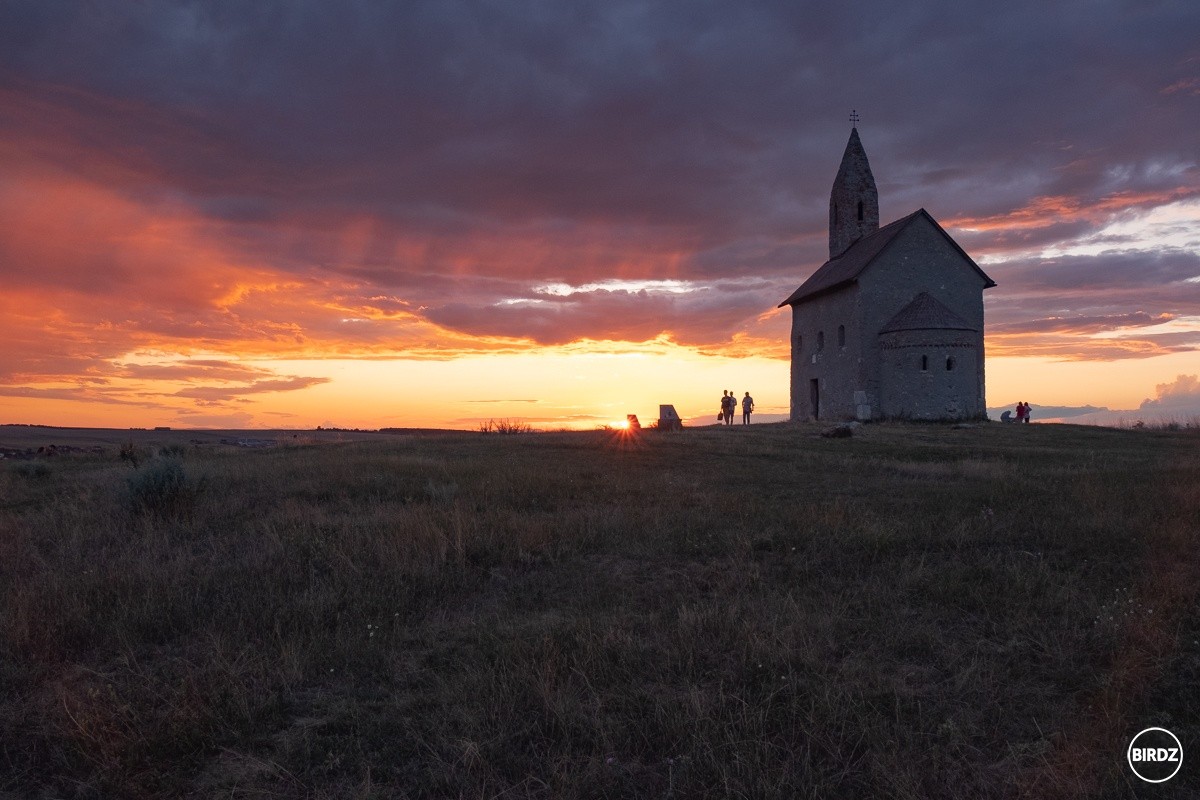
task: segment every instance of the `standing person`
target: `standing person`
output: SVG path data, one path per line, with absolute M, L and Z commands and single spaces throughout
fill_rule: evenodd
M 731 426 L 732 424 L 733 415 L 737 405 L 737 400 L 734 394 L 731 390 L 726 390 L 727 394 L 727 399 L 725 409 L 725 421 L 726 425 Z
M 1023 423 L 1029 423 L 1030 419 L 1031 412 L 1031 408 L 1029 404 L 1025 401 L 1024 406 Z
M 753 410 L 754 402 L 748 390 L 741 402 L 743 415 L 743 425 L 746 425 L 750 424 L 750 416 Z
M 1015 410 L 1015 417 L 1018 424 L 1022 423 L 1024 418 L 1025 410 L 1024 402 L 1020 401 L 1017 406 Z
M 728 390 L 725 390 L 721 399 L 717 419 L 718 423 L 723 423 L 725 417 L 728 401 Z

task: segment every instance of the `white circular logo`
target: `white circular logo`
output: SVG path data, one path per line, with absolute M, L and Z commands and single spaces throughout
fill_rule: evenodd
M 1151 783 L 1159 783 L 1167 781 L 1175 775 L 1182 765 L 1183 753 L 1181 743 L 1170 731 L 1159 727 L 1150 727 L 1134 736 L 1127 751 L 1127 759 L 1133 773 L 1143 781 Z

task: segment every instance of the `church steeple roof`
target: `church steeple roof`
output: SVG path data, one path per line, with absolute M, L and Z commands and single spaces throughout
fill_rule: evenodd
M 851 131 L 830 195 L 829 258 L 836 258 L 846 251 L 853 243 L 879 229 L 878 192 L 865 151 L 855 125 Z

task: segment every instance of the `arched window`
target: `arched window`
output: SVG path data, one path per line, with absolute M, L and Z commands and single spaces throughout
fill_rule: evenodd
M 921 371 L 928 371 L 928 357 L 925 355 L 921 355 Z
M 803 345 L 803 339 L 802 335 L 796 335 L 795 340 L 795 349 L 798 351 L 802 351 Z
M 864 217 L 864 206 L 862 201 L 858 201 L 857 214 L 858 221 L 863 221 Z
M 817 351 L 823 350 L 824 344 L 824 336 L 823 331 L 818 331 L 817 336 Z
M 955 364 L 955 360 L 952 355 L 946 358 L 946 371 L 953 371 Z
M 846 342 L 845 325 L 839 325 L 838 330 L 838 343 L 839 347 L 845 347 Z

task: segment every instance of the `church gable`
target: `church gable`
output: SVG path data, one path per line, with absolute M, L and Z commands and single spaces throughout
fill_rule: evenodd
M 996 285 L 923 208 L 892 223 L 857 241 L 841 255 L 826 262 L 777 307 L 796 305 L 818 296 L 844 287 L 856 281 L 877 263 L 895 263 L 897 256 L 892 252 L 893 244 L 900 240 L 901 250 L 909 239 L 906 235 L 914 225 L 926 224 L 932 228 L 918 232 L 928 245 L 945 247 L 961 258 L 965 266 L 979 275 L 983 282 L 983 289 Z
M 984 330 L 982 290 L 991 284 L 990 280 L 923 209 L 911 216 L 903 230 L 893 237 L 889 245 L 860 272 L 856 279 L 863 305 L 863 335 L 872 338 L 899 326 L 910 330 L 916 322 L 938 320 L 939 324 L 927 325 L 926 329 L 954 329 L 978 332 Z
M 920 288 L 921 284 L 938 280 L 960 280 L 970 275 L 975 279 L 967 281 L 981 290 L 995 286 L 994 282 L 935 220 L 924 208 L 896 222 L 903 224 L 881 249 L 861 267 L 854 279 L 872 282 L 883 278 L 890 283 L 901 275 L 906 276 L 913 288 Z M 879 271 L 892 273 L 884 278 Z

